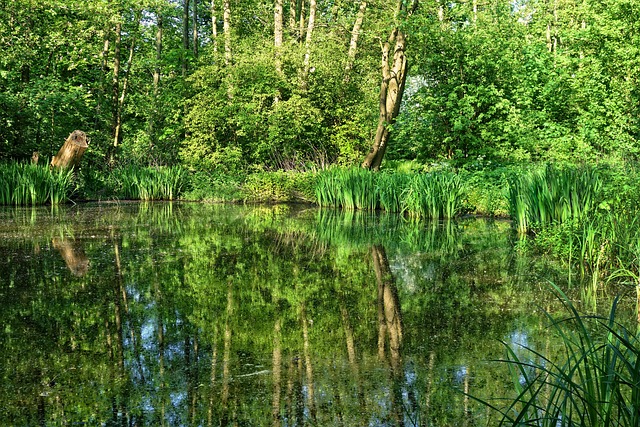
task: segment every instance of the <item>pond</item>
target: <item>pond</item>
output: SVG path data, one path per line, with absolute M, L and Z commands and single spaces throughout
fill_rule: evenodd
M 514 394 L 506 366 L 493 360 L 505 357 L 505 344 L 529 346 L 552 353 L 556 338 L 550 333 L 544 312 L 555 313 L 561 305 L 549 290 L 548 280 L 567 287 L 567 267 L 523 251 L 507 222 L 473 218 L 443 223 L 413 223 L 393 215 L 334 212 L 301 206 L 255 207 L 168 203 L 138 204 L 104 203 L 55 208 L 0 208 L 0 322 L 1 425 L 171 425 L 368 426 L 407 425 L 454 426 L 491 424 L 496 415 L 464 393 L 488 400 Z M 581 286 L 572 285 L 577 299 L 584 298 Z

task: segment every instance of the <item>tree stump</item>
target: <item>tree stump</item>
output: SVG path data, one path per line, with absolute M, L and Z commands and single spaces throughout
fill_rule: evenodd
M 79 130 L 75 130 L 69 136 L 62 147 L 57 154 L 57 155 L 52 158 L 51 167 L 63 169 L 72 168 L 78 165 L 84 153 L 88 147 L 87 137 L 85 133 Z

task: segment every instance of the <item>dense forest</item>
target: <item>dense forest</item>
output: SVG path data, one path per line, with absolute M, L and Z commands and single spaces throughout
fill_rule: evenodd
M 28 160 L 36 150 L 43 159 L 52 157 L 73 129 L 86 131 L 91 144 L 82 162 L 98 169 L 120 165 L 181 165 L 193 170 L 219 171 L 306 170 L 331 164 L 360 165 L 371 148 L 379 148 L 387 160 L 416 160 L 422 164 L 447 159 L 456 164 L 475 162 L 511 163 L 550 160 L 588 162 L 603 158 L 636 159 L 640 156 L 640 94 L 637 70 L 640 65 L 640 6 L 633 0 L 471 0 L 465 1 L 297 0 L 1 0 L 0 9 L 0 161 Z

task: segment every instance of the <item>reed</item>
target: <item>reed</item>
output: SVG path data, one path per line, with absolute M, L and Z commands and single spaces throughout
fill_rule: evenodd
M 120 192 L 122 197 L 128 199 L 136 199 L 148 201 L 153 200 L 175 200 L 180 194 L 187 180 L 187 171 L 179 166 L 165 167 L 143 167 L 132 165 L 116 169 L 113 173 L 120 182 Z
M 72 186 L 72 170 L 51 170 L 49 167 L 23 163 L 0 164 L 0 205 L 37 205 L 50 204 L 54 205 L 62 203 L 67 200 Z
M 556 294 L 568 311 L 569 318 L 557 320 L 550 318 L 552 328 L 562 340 L 562 355 L 559 361 L 532 348 L 524 347 L 526 356 L 507 345 L 507 359 L 502 361 L 509 366 L 516 395 L 505 407 L 491 402 L 479 400 L 500 413 L 501 419 L 499 425 L 525 426 L 636 426 L 640 424 L 640 343 L 637 335 L 616 321 L 617 300 L 613 305 L 607 318 L 581 316 L 564 293 L 554 285 Z
M 420 219 L 427 218 L 433 219 L 448 218 L 453 218 L 463 211 L 465 197 L 466 193 L 461 181 L 457 175 L 442 172 L 438 173 L 417 174 L 412 177 L 404 192 L 402 199 L 402 211 L 406 213 L 409 217 Z
M 317 203 L 322 207 L 335 207 L 347 210 L 373 210 L 380 209 L 390 212 L 401 212 L 409 217 L 417 219 L 435 219 L 455 217 L 462 212 L 466 195 L 465 189 L 458 175 L 443 172 L 422 174 L 416 173 L 392 173 L 386 172 L 376 173 L 360 168 L 345 169 L 333 168 L 319 173 L 315 191 Z
M 585 166 L 559 168 L 549 164 L 545 168 L 512 177 L 509 181 L 508 197 L 510 217 L 514 220 L 518 232 L 525 233 L 536 227 L 543 227 L 564 222 L 575 219 L 582 219 L 595 208 L 602 186 L 602 182 L 596 168 Z

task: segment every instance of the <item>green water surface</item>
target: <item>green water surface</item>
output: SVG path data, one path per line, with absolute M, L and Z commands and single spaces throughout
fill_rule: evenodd
M 470 218 L 448 223 L 411 223 L 397 216 L 326 211 L 296 206 L 245 207 L 192 204 L 118 204 L 112 203 L 56 208 L 0 209 L 0 425 L 95 425 L 384 426 L 388 425 L 451 426 L 491 425 L 496 416 L 464 393 L 487 399 L 514 395 L 506 367 L 492 360 L 504 357 L 504 342 L 553 352 L 555 338 L 549 331 L 543 311 L 554 312 L 560 305 L 550 292 L 546 282 L 566 283 L 566 269 L 520 249 L 508 222 Z

